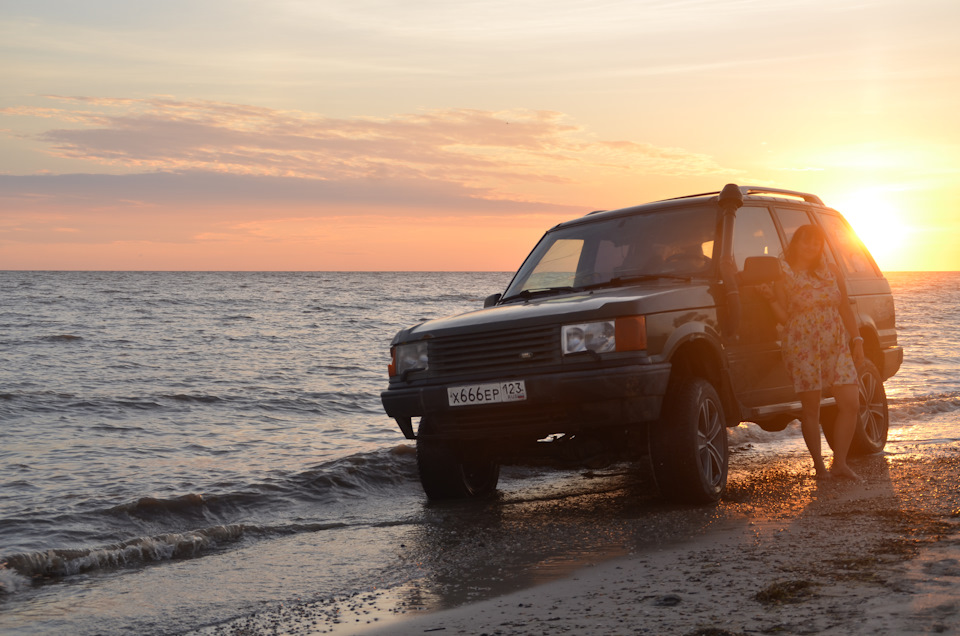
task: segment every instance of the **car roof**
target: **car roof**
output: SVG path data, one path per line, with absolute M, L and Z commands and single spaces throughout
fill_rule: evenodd
M 563 222 L 551 229 L 555 229 L 604 219 L 663 211 L 674 208 L 687 207 L 694 205 L 717 204 L 721 192 L 708 192 L 698 194 L 688 195 L 611 210 L 597 210 L 581 217 Z M 784 204 L 799 204 L 803 206 L 828 209 L 817 195 L 796 191 L 758 186 L 736 186 L 743 196 L 744 203 L 751 202 L 774 202 Z

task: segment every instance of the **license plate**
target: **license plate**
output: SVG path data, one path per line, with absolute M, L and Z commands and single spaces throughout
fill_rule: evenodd
M 467 406 L 522 401 L 526 400 L 525 384 L 523 380 L 501 382 L 448 387 L 448 402 L 450 406 Z

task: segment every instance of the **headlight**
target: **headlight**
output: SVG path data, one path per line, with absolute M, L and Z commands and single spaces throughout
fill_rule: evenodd
M 561 341 L 563 355 L 589 351 L 600 353 L 616 351 L 634 351 L 646 349 L 645 316 L 628 316 L 609 320 L 566 325 L 562 326 Z
M 562 343 L 563 353 L 567 354 L 588 351 L 593 351 L 599 353 L 614 351 L 616 347 L 615 324 L 613 320 L 566 325 L 562 327 Z
M 408 371 L 420 371 L 428 369 L 428 364 L 427 341 L 418 342 L 399 345 L 394 348 L 393 355 L 394 362 L 390 369 L 390 375 L 401 375 Z

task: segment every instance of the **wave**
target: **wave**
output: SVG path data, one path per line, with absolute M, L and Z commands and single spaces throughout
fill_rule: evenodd
M 256 410 L 272 412 L 312 413 L 318 415 L 331 415 L 382 414 L 378 396 L 363 390 L 345 391 L 303 391 L 281 396 L 233 395 L 220 395 L 200 392 L 194 393 L 164 393 L 140 396 L 87 396 L 51 391 L 5 391 L 0 394 L 0 399 L 8 403 L 9 408 L 20 411 L 9 415 L 21 415 L 25 412 L 60 412 L 85 411 L 96 413 L 121 411 L 168 410 L 182 411 L 186 409 L 208 407 L 231 409 L 241 412 Z
M 141 537 L 96 548 L 84 549 L 55 549 L 7 556 L 2 565 L 4 569 L 30 581 L 58 578 L 98 570 L 115 569 L 142 565 L 146 563 L 192 558 L 208 553 L 227 543 L 234 543 L 244 536 L 244 526 L 240 524 L 207 527 L 203 529 L 179 533 L 168 533 L 147 537 Z M 12 592 L 23 588 L 23 581 L 8 575 L 10 589 L 6 590 L 0 577 L 0 591 Z
M 42 336 L 37 339 L 46 342 L 70 342 L 79 341 L 83 340 L 84 337 L 70 334 L 59 334 L 55 335 Z
M 205 503 L 202 495 L 193 493 L 167 499 L 152 497 L 143 497 L 131 502 L 108 508 L 107 512 L 112 514 L 121 513 L 130 514 L 138 516 L 161 513 L 181 513 L 185 511 L 191 511 L 201 508 Z
M 5 562 L 0 562 L 0 595 L 7 595 L 15 593 L 28 587 L 31 583 L 30 579 L 16 571 L 8 568 Z
M 221 493 L 191 493 L 169 498 L 147 496 L 105 509 L 103 513 L 114 517 L 123 515 L 140 520 L 161 520 L 168 525 L 188 523 L 197 519 L 217 518 L 225 523 L 229 517 L 246 516 L 286 503 L 292 505 L 298 502 L 317 503 L 334 503 L 378 492 L 390 492 L 399 485 L 416 483 L 415 448 L 411 445 L 399 445 L 391 448 L 358 453 L 326 462 L 305 471 L 280 476 L 273 480 L 245 485 L 241 488 Z
M 781 440 L 786 436 L 801 436 L 799 421 L 795 420 L 782 431 L 776 432 L 769 432 L 752 423 L 742 423 L 735 427 L 728 429 L 728 444 L 732 450 L 738 447 L 760 444 L 775 443 Z
M 888 406 L 891 422 L 902 423 L 917 418 L 960 410 L 960 393 L 951 392 L 947 393 L 899 398 L 888 400 Z
M 417 484 L 418 480 L 415 461 L 415 448 L 411 445 L 402 444 L 386 450 L 355 454 L 328 462 L 296 476 L 288 482 L 288 486 L 312 499 L 326 500 L 346 496 L 356 497 L 378 491 L 389 491 L 401 484 Z
M 190 402 L 210 404 L 225 401 L 222 397 L 213 395 L 193 394 L 162 394 L 158 397 L 165 400 L 170 400 L 176 402 Z
M 413 446 L 400 445 L 391 448 L 356 454 L 324 463 L 306 471 L 282 476 L 274 481 L 253 484 L 221 494 L 192 493 L 168 498 L 145 496 L 73 519 L 75 526 L 102 527 L 102 517 L 110 517 L 112 528 L 125 527 L 132 529 L 148 527 L 202 527 L 171 532 L 158 532 L 93 548 L 54 548 L 0 557 L 0 593 L 13 593 L 30 584 L 92 571 L 142 566 L 147 563 L 203 557 L 249 536 L 260 538 L 341 528 L 348 526 L 341 518 L 305 520 L 301 515 L 282 514 L 292 509 L 332 510 L 339 504 L 353 506 L 355 501 L 374 495 L 394 495 L 399 487 L 418 488 Z M 287 522 L 276 523 L 276 519 L 291 519 Z M 91 536 L 86 542 L 93 543 L 97 540 Z

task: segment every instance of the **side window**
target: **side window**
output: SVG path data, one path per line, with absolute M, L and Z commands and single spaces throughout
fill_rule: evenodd
M 743 269 L 745 259 L 750 256 L 781 256 L 782 248 L 777 231 L 768 209 L 764 207 L 744 207 L 737 211 L 733 240 L 733 254 L 738 270 Z
M 828 214 L 822 214 L 821 219 L 825 230 L 831 241 L 836 247 L 838 252 L 837 257 L 848 273 L 863 276 L 876 276 L 877 272 L 863 245 L 854 233 L 852 229 L 844 220 L 839 217 Z
M 806 212 L 801 210 L 786 208 L 776 208 L 776 213 L 785 234 L 785 245 L 789 245 L 796 230 L 803 225 L 811 224 L 812 222 Z

